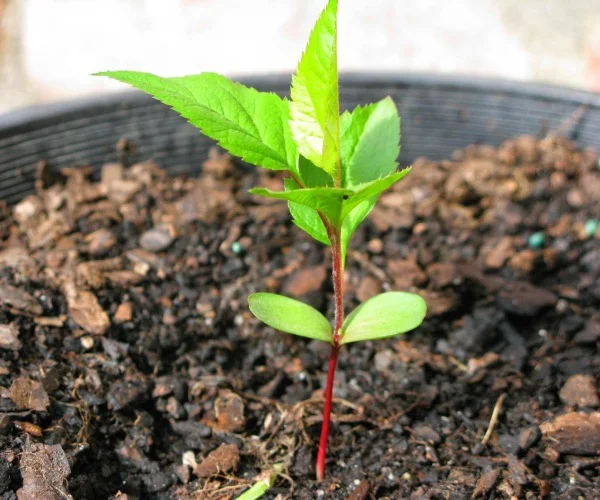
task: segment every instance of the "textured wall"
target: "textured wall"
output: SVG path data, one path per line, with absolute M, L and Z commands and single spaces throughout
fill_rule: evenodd
M 206 70 L 223 72 L 231 75 L 291 71 L 324 0 L 0 0 L 0 112 L 23 105 L 118 88 L 106 80 L 89 77 L 90 72 L 106 69 L 142 69 L 166 75 L 188 74 Z M 340 0 L 340 68 L 348 70 L 427 71 L 533 80 L 600 90 L 600 30 L 600 2 L 595 0 L 422 0 L 407 2 L 396 0 Z

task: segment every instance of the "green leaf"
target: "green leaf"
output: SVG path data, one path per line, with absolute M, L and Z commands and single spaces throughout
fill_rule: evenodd
M 360 224 L 369 214 L 377 202 L 378 196 L 376 196 L 368 200 L 362 202 L 348 214 L 342 225 L 341 235 L 342 255 L 342 262 L 345 262 L 349 243 L 354 233 Z
M 293 222 L 301 229 L 318 241 L 328 246 L 331 244 L 324 224 L 321 218 L 315 209 L 289 201 L 291 202 L 288 203 L 290 212 L 293 218 Z M 284 180 L 284 184 L 287 191 L 299 189 L 298 185 L 290 178 Z
M 226 150 L 250 163 L 270 169 L 296 171 L 297 150 L 292 138 L 289 123 L 289 103 L 272 93 L 263 93 L 231 81 L 220 75 L 209 73 L 183 77 L 165 78 L 147 73 L 123 71 L 97 73 L 131 85 L 153 96 L 157 99 L 170 106 L 205 134 L 218 142 Z
M 397 161 L 400 151 L 400 118 L 396 107 L 392 99 L 388 97 L 374 104 L 356 108 L 352 113 L 346 112 L 341 116 L 341 129 L 342 139 L 341 156 L 344 179 L 343 186 L 351 186 L 371 181 L 389 175 L 397 169 Z
M 333 337 L 331 325 L 321 313 L 312 307 L 297 300 L 280 295 L 269 293 L 256 293 L 249 296 L 248 300 L 250 310 L 256 317 L 269 326 L 286 333 L 332 343 Z
M 349 213 L 353 210 L 361 203 L 374 197 L 379 195 L 394 184 L 406 176 L 411 171 L 411 166 L 398 172 L 396 172 L 385 177 L 352 187 L 352 190 L 355 194 L 345 201 L 342 213 L 341 221 L 343 221 Z
M 423 298 L 416 294 L 401 292 L 388 292 L 376 296 L 368 300 L 356 308 L 346 319 L 342 327 L 342 337 L 341 344 L 367 340 L 374 340 L 404 333 L 418 327 L 422 322 L 426 314 L 427 306 Z
M 285 192 L 275 191 L 264 188 L 255 188 L 250 190 L 251 193 L 262 196 L 290 201 L 316 209 L 326 216 L 335 227 L 340 228 L 346 217 L 361 203 L 378 195 L 409 173 L 410 167 L 383 178 L 350 188 L 334 188 L 330 187 L 312 188 L 304 188 Z
M 347 251 L 351 238 L 358 227 L 373 209 L 379 198 L 379 193 L 371 198 L 360 203 L 357 207 L 353 209 L 343 221 L 341 234 L 342 242 L 342 252 L 343 262 L 345 262 Z M 401 178 L 408 173 L 411 169 L 403 169 L 400 173 L 404 173 Z
M 309 160 L 300 154 L 298 160 L 298 172 L 301 180 L 305 187 L 323 187 L 334 186 L 333 178 L 323 170 L 316 166 Z
M 355 194 L 349 189 L 320 187 L 322 188 L 304 188 L 291 191 L 274 191 L 264 188 L 254 188 L 250 190 L 250 193 L 271 198 L 285 200 L 300 204 L 319 211 L 324 215 L 337 227 L 339 227 L 342 210 L 344 201 L 344 197 L 349 197 Z
M 300 153 L 311 161 L 318 167 L 324 170 L 335 179 L 341 180 L 340 145 L 339 92 L 337 53 L 337 18 L 338 0 L 329 0 L 328 5 L 322 13 L 315 26 L 292 81 L 290 111 L 290 124 L 293 136 Z

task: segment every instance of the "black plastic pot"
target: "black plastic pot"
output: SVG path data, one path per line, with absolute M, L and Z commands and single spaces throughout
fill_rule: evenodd
M 436 159 L 446 158 L 456 149 L 472 143 L 485 143 L 496 145 L 506 139 L 523 133 L 540 134 L 560 128 L 563 133 L 576 140 L 580 146 L 600 149 L 600 95 L 587 92 L 537 84 L 516 83 L 493 80 L 422 75 L 366 75 L 348 74 L 341 79 L 342 108 L 347 108 L 377 100 L 388 95 L 393 97 L 401 111 L 403 132 L 401 162 L 406 164 L 421 155 Z M 116 142 L 122 137 L 136 142 L 138 159 L 152 158 L 171 172 L 197 172 L 212 142 L 166 107 L 140 92 L 127 92 L 25 109 L 0 117 L 0 199 L 13 203 L 32 191 L 36 163 L 40 158 L 60 166 L 84 163 L 99 167 L 102 163 L 117 160 Z M 285 94 L 289 88 L 290 76 L 248 77 L 241 81 L 260 89 Z

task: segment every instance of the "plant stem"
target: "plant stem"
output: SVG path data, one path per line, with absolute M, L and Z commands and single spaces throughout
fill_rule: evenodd
M 323 414 L 323 421 L 317 459 L 316 473 L 317 481 L 323 481 L 325 474 L 325 465 L 330 422 L 333 388 L 334 378 L 339 348 L 338 346 L 333 345 L 331 351 L 328 370 L 324 409 Z
M 329 235 L 332 246 L 332 257 L 333 261 L 332 272 L 332 276 L 334 291 L 335 314 L 333 344 L 332 346 L 328 369 L 323 418 L 320 441 L 318 452 L 316 470 L 317 481 L 324 480 L 327 446 L 330 424 L 334 379 L 341 339 L 340 334 L 344 318 L 343 301 L 343 268 L 341 246 L 341 236 L 339 231 L 329 231 Z
M 330 237 L 332 245 L 332 258 L 333 262 L 332 269 L 332 276 L 334 291 L 335 309 L 334 332 L 333 342 L 335 346 L 338 346 L 340 341 L 340 334 L 344 318 L 343 300 L 344 296 L 343 283 L 343 267 L 342 258 L 341 239 L 340 230 L 332 231 L 332 235 Z

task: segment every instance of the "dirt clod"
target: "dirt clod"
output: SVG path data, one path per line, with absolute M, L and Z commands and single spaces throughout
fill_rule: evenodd
M 422 425 L 418 425 L 413 428 L 413 436 L 417 439 L 422 441 L 426 441 L 432 444 L 437 444 L 441 442 L 441 438 L 439 434 L 434 430 L 430 427 Z
M 153 252 L 160 252 L 165 250 L 174 242 L 174 232 L 172 228 L 165 226 L 151 229 L 142 234 L 140 238 L 140 244 L 143 249 Z
M 399 289 L 405 290 L 415 286 L 421 286 L 425 284 L 427 280 L 427 276 L 420 268 L 416 262 L 412 260 L 393 260 L 388 263 L 388 271 L 394 280 L 395 286 Z
M 518 442 L 520 451 L 524 452 L 528 451 L 538 441 L 541 436 L 541 434 L 538 426 L 531 426 L 524 429 L 520 433 Z
M 20 470 L 23 481 L 23 487 L 17 491 L 17 500 L 69 500 L 73 498 L 67 488 L 67 479 L 71 471 L 66 454 L 60 445 L 49 445 L 29 443 L 20 458 Z
M 544 289 L 535 286 L 527 282 L 507 282 L 498 295 L 498 302 L 501 307 L 508 312 L 518 315 L 527 316 L 534 316 L 544 309 L 555 305 L 558 299 L 554 294 Z
M 600 399 L 599 399 L 594 378 L 589 375 L 573 375 L 568 379 L 559 392 L 560 399 L 566 404 L 572 406 L 577 406 L 582 408 L 587 407 L 592 408 L 600 406 Z
M 540 429 L 552 447 L 561 453 L 566 453 L 578 455 L 596 455 L 600 454 L 600 413 L 596 412 L 589 414 L 578 412 L 571 412 L 561 415 L 550 421 L 545 422 L 540 425 Z
M 121 323 L 131 321 L 133 317 L 133 309 L 132 304 L 128 302 L 124 302 L 119 305 L 114 315 L 114 321 Z
M 369 481 L 362 479 L 356 486 L 352 491 L 346 498 L 345 500 L 365 500 L 368 498 L 370 486 Z
M 145 399 L 149 394 L 149 383 L 146 377 L 142 373 L 131 371 L 126 375 L 125 379 L 116 381 L 111 384 L 106 397 L 109 408 L 113 410 L 121 410 L 134 403 Z
M 10 388 L 10 398 L 18 408 L 41 412 L 46 410 L 50 404 L 50 401 L 48 395 L 40 382 L 35 381 L 31 379 L 21 377 L 14 380 Z
M 110 326 L 110 319 L 99 303 L 96 296 L 90 291 L 78 289 L 73 285 L 67 285 L 66 289 L 66 293 L 70 316 L 73 321 L 87 332 L 96 335 L 104 335 Z
M 367 275 L 361 282 L 357 288 L 356 295 L 360 302 L 363 302 L 381 293 L 381 286 L 380 282 L 376 279 Z
M 0 282 L 0 304 L 4 304 L 14 309 L 19 312 L 37 316 L 42 314 L 43 310 L 42 307 L 34 297 L 22 289 Z
M 494 244 L 485 258 L 485 266 L 489 269 L 500 269 L 508 259 L 513 255 L 514 251 L 513 243 L 511 237 L 504 237 L 499 241 L 494 243 Z
M 224 392 L 215 400 L 215 412 L 217 420 L 215 428 L 222 431 L 229 432 L 238 432 L 243 430 L 245 426 L 244 409 L 244 402 L 241 397 L 233 393 Z
M 488 471 L 483 473 L 479 478 L 476 485 L 473 493 L 472 498 L 479 498 L 484 497 L 490 492 L 497 482 L 501 472 L 500 469 L 491 469 Z
M 574 341 L 579 344 L 593 344 L 599 340 L 600 340 L 600 319 L 594 319 L 589 321 L 585 327 L 579 332 L 574 336 Z
M 19 335 L 19 331 L 17 325 L 13 323 L 4 325 L 0 324 L 0 349 L 3 349 L 15 351 L 19 351 L 22 345 L 18 337 Z
M 106 254 L 117 242 L 116 238 L 110 230 L 102 228 L 89 234 L 85 237 L 85 241 L 88 245 L 88 250 L 91 256 L 96 257 L 100 257 Z
M 197 465 L 194 470 L 194 474 L 200 478 L 207 478 L 217 474 L 221 474 L 229 472 L 236 468 L 240 459 L 239 449 L 233 444 L 222 444 Z
M 301 297 L 311 293 L 319 293 L 326 278 L 325 266 L 319 265 L 305 268 L 291 275 L 283 286 L 284 293 L 294 297 Z

